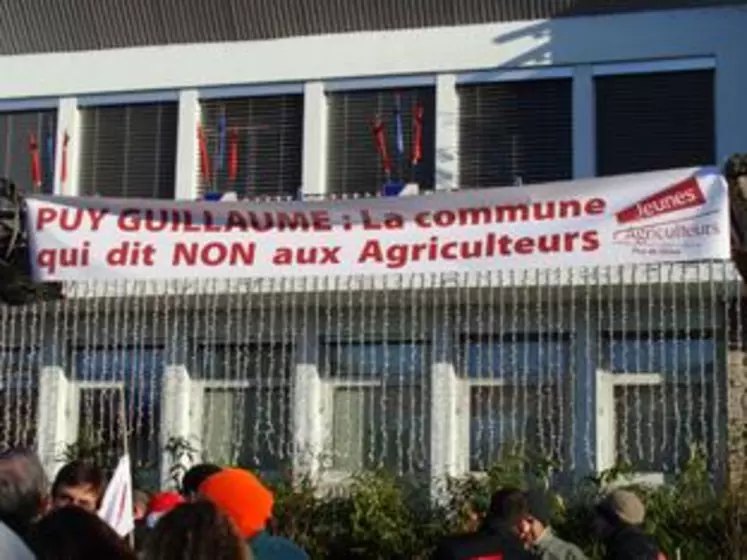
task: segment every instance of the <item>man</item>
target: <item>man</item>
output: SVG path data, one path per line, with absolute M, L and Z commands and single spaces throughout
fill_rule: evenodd
M 251 472 L 241 469 L 226 468 L 208 478 L 198 488 L 199 495 L 211 501 L 231 519 L 242 537 L 247 541 L 247 546 L 256 560 L 308 560 L 308 555 L 294 543 L 286 539 L 271 535 L 265 530 L 271 518 L 274 504 L 274 496 Z
M 529 515 L 525 496 L 519 489 L 507 488 L 497 492 L 492 496 L 488 512 L 480 529 L 474 533 L 448 537 L 441 542 L 433 556 L 433 560 L 527 560 L 534 557 L 525 548 L 518 535 L 519 523 Z
M 617 489 L 608 494 L 596 507 L 594 526 L 595 531 L 604 543 L 606 548 L 605 560 L 661 560 L 665 558 L 654 539 L 643 532 L 641 526 L 645 519 L 645 507 L 637 495 L 632 492 L 621 489 Z
M 52 504 L 55 509 L 68 506 L 79 507 L 91 513 L 97 513 L 106 487 L 106 479 L 102 469 L 89 461 L 75 460 L 65 465 L 58 473 L 52 486 Z
M 192 500 L 196 498 L 198 494 L 198 490 L 201 484 L 209 477 L 220 472 L 222 468 L 216 465 L 207 463 L 192 466 L 184 475 L 182 479 L 182 488 L 181 492 L 185 499 Z
M 48 481 L 38 457 L 28 450 L 17 449 L 3 452 L 0 456 L 0 557 L 4 560 L 33 560 L 33 555 L 22 539 L 26 537 L 33 523 L 46 513 L 49 504 L 48 495 Z
M 133 532 L 133 537 L 135 550 L 142 557 L 150 529 L 146 518 L 148 511 L 148 504 L 151 498 L 150 494 L 143 490 L 137 489 L 133 491 L 133 516 L 135 524 L 135 528 Z
M 587 560 L 585 554 L 575 545 L 565 541 L 556 536 L 550 526 L 552 508 L 547 493 L 539 490 L 531 491 L 526 495 L 527 503 L 527 514 L 519 525 L 520 537 L 537 557 L 543 560 Z

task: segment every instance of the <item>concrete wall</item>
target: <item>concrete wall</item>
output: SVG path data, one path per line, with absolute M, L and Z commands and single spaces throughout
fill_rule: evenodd
M 716 67 L 717 158 L 721 159 L 736 151 L 747 150 L 747 113 L 741 109 L 747 88 L 747 54 L 741 34 L 747 25 L 747 10 L 740 7 L 717 8 L 428 29 L 412 31 L 353 34 L 251 42 L 140 48 L 94 52 L 0 57 L 0 110 L 60 105 L 60 128 L 71 132 L 70 153 L 75 153 L 77 105 L 156 99 L 179 100 L 182 125 L 179 129 L 178 198 L 191 198 L 194 194 L 195 149 L 194 126 L 200 96 L 256 95 L 295 91 L 306 94 L 304 190 L 317 195 L 325 186 L 325 92 L 330 89 L 433 84 L 437 90 L 437 188 L 457 188 L 456 84 L 461 81 L 521 80 L 554 75 L 574 76 L 574 176 L 593 176 L 595 156 L 593 75 L 603 74 Z M 74 179 L 66 187 L 66 194 L 76 194 Z

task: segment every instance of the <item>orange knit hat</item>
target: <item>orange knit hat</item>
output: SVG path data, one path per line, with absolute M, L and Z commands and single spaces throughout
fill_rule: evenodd
M 199 493 L 212 502 L 227 515 L 234 522 L 243 538 L 249 538 L 264 530 L 271 516 L 274 503 L 273 495 L 260 481 L 256 476 L 246 470 L 228 468 L 211 476 L 199 486 Z

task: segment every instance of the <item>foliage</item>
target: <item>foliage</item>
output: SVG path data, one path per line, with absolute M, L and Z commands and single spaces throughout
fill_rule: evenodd
M 195 447 L 188 439 L 183 437 L 171 436 L 167 441 L 164 447 L 164 452 L 169 456 L 169 479 L 171 484 L 174 489 L 178 489 L 181 483 L 181 479 L 195 459 L 198 451 Z
M 646 502 L 648 511 L 646 530 L 655 536 L 671 558 L 676 558 L 677 548 L 682 559 L 747 559 L 747 533 L 744 529 L 747 518 L 747 492 L 717 492 L 708 472 L 703 454 L 694 449 L 690 462 L 678 477 L 669 484 L 658 488 L 632 485 L 629 465 L 621 465 L 600 475 L 570 486 L 557 476 L 555 462 L 528 458 L 516 453 L 504 455 L 485 475 L 446 480 L 434 491 L 415 480 L 398 478 L 384 471 L 360 473 L 346 487 L 320 489 L 306 478 L 295 485 L 283 481 L 275 486 L 276 506 L 274 531 L 287 536 L 304 547 L 313 558 L 420 559 L 428 558 L 439 538 L 448 534 L 474 529 L 487 508 L 491 492 L 504 486 L 533 487 L 544 485 L 555 498 L 554 528 L 563 537 L 578 544 L 594 559 L 601 558 L 601 546 L 592 539 L 591 525 L 594 505 L 610 484 L 632 486 Z
M 66 444 L 61 451 L 59 459 L 65 463 L 77 460 L 83 460 L 92 462 L 108 472 L 113 471 L 119 459 L 119 453 L 99 437 L 90 426 L 82 426 L 80 432 L 79 438 L 74 442 Z

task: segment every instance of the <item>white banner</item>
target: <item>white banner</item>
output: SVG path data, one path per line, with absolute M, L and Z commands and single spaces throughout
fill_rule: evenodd
M 466 190 L 425 196 L 316 202 L 256 203 L 245 201 L 225 203 L 62 197 L 40 197 L 27 200 L 31 255 L 36 279 L 44 281 L 73 281 L 111 279 L 297 277 L 430 273 L 632 264 L 730 258 L 727 186 L 716 169 L 686 169 L 521 187 Z

